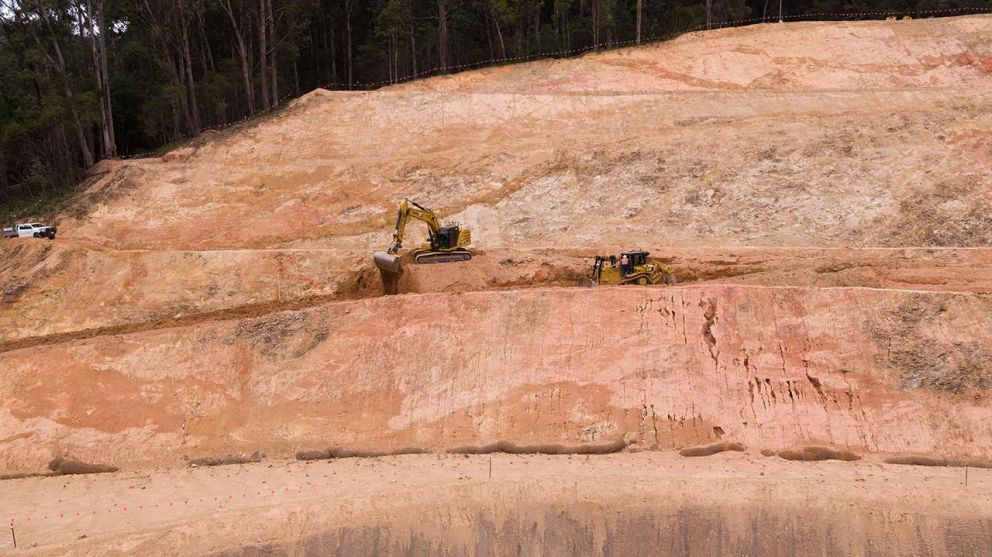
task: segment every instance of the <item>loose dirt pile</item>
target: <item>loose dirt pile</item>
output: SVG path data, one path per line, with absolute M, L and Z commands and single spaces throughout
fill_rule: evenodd
M 467 73 L 365 93 L 313 92 L 267 119 L 201 138 L 160 158 L 102 163 L 64 216 L 56 242 L 10 240 L 0 245 L 0 476 L 48 474 L 50 462 L 87 463 L 160 477 L 266 458 L 331 459 L 407 453 L 419 464 L 449 453 L 584 453 L 619 464 L 650 455 L 698 454 L 691 462 L 771 454 L 779 472 L 822 465 L 866 470 L 882 459 L 905 463 L 975 463 L 992 461 L 992 112 L 992 16 L 932 20 L 768 25 L 695 34 L 660 45 Z M 859 552 L 876 528 L 897 528 L 865 517 L 925 504 L 871 491 L 872 503 L 824 485 L 822 505 L 799 518 L 769 498 L 736 512 L 691 495 L 662 510 L 631 504 L 618 524 L 595 522 L 596 509 L 615 508 L 625 478 L 597 478 L 586 509 L 567 516 L 548 514 L 574 500 L 512 481 L 496 490 L 510 513 L 529 507 L 544 539 L 584 540 L 596 547 L 663 539 L 733 553 L 750 546 L 774 552 Z M 426 548 L 475 547 L 501 552 L 497 537 L 531 548 L 538 538 L 474 502 L 431 510 L 440 516 L 481 517 L 448 538 L 410 528 L 388 512 L 374 521 L 357 509 L 371 492 L 348 492 L 342 529 L 328 534 L 302 502 L 295 510 L 223 507 L 216 523 L 275 523 L 259 550 L 360 552 L 370 547 L 414 553 L 402 540 L 423 539 Z M 396 284 L 399 296 L 384 297 L 370 254 L 388 243 L 398 203 L 407 196 L 472 229 L 476 257 L 467 263 L 406 267 Z M 885 553 L 957 553 L 982 541 L 976 526 L 992 512 L 965 492 L 970 516 L 917 516 L 904 523 Z M 573 288 L 595 257 L 641 247 L 676 269 L 673 287 Z M 192 542 L 197 527 L 138 521 L 121 527 L 79 522 L 107 535 L 143 528 L 152 553 L 181 537 L 193 553 L 254 552 L 239 540 Z M 826 528 L 809 539 L 748 538 L 740 524 L 763 524 L 777 532 Z M 23 516 L 59 479 L 25 479 L 40 498 L 22 497 L 0 513 Z M 719 501 L 731 490 L 765 485 L 755 468 L 715 486 Z M 429 482 L 403 494 L 404 505 L 421 506 L 439 490 Z M 100 543 L 59 538 L 58 550 L 100 551 Z M 572 486 L 590 479 L 567 469 L 559 481 Z M 804 461 L 856 457 L 860 463 L 808 463 Z M 665 525 L 688 524 L 680 539 Z

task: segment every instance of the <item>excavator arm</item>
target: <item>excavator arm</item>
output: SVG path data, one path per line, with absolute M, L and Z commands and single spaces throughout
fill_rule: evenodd
M 440 225 L 435 215 L 432 211 L 421 206 L 414 202 L 404 199 L 398 211 L 395 229 L 393 235 L 393 240 L 386 252 L 391 255 L 395 255 L 401 249 L 405 234 L 407 224 L 411 218 L 422 221 L 427 225 L 429 237 L 432 244 L 440 228 Z

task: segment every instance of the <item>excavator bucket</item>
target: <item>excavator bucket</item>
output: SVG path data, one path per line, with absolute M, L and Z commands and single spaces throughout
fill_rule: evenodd
M 373 257 L 375 264 L 379 269 L 383 287 L 383 291 L 385 295 L 394 295 L 398 293 L 398 289 L 401 267 L 401 258 L 385 252 L 375 252 Z
M 385 252 L 375 252 L 373 258 L 376 266 L 383 272 L 398 273 L 400 272 L 401 264 L 401 258 Z

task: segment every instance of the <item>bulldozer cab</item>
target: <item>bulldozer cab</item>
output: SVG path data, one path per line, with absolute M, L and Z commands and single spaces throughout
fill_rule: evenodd
M 637 266 L 644 266 L 647 262 L 647 258 L 650 252 L 644 251 L 636 251 L 632 252 L 621 253 L 621 257 L 626 256 L 629 262 L 628 264 L 631 268 Z

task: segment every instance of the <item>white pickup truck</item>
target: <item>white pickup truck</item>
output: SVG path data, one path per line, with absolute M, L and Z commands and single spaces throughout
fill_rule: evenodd
M 22 224 L 16 224 L 11 227 L 3 227 L 3 238 L 26 237 L 32 237 L 39 238 L 46 237 L 50 239 L 55 239 L 57 229 L 53 226 L 49 226 L 41 223 L 26 223 Z

